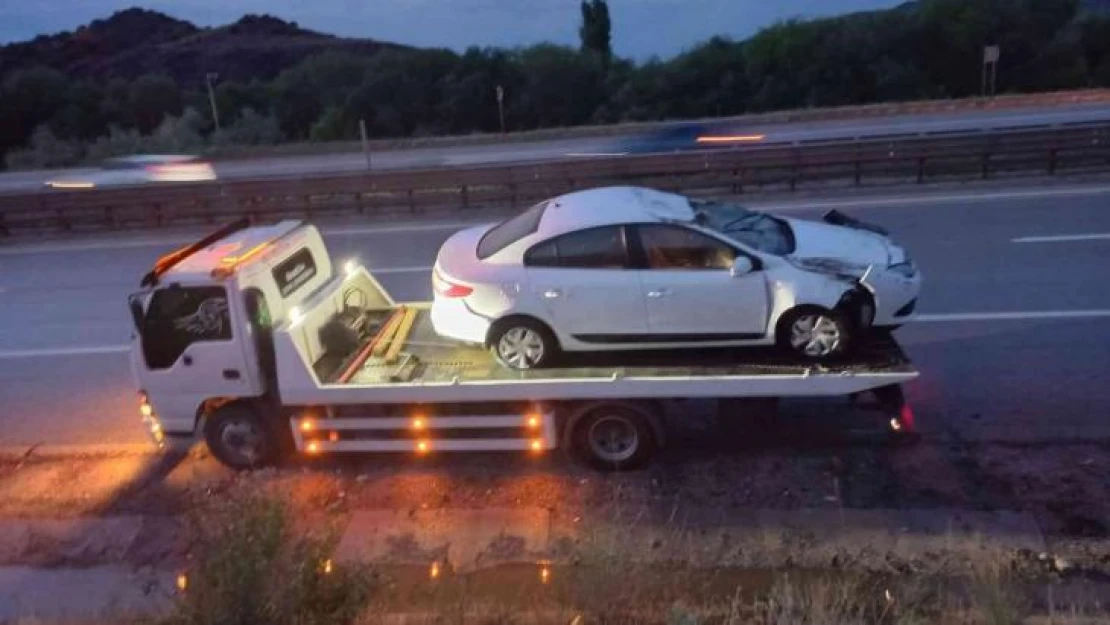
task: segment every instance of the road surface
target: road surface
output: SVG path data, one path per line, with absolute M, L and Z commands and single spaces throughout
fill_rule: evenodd
M 970 132 L 979 130 L 1045 126 L 1096 121 L 1110 121 L 1110 107 L 1103 105 L 1077 105 L 1045 109 L 1025 109 L 886 117 L 780 124 L 715 124 L 721 134 L 764 135 L 763 145 L 787 143 L 844 140 L 891 135 Z M 408 149 L 375 153 L 372 157 L 374 170 L 395 170 L 492 164 L 604 156 L 620 154 L 627 149 L 629 137 L 598 137 L 547 141 Z M 221 179 L 236 179 L 325 174 L 366 170 L 366 160 L 362 153 L 333 154 L 249 159 L 215 163 L 217 174 Z M 86 169 L 0 173 L 0 192 L 40 189 L 46 180 L 57 177 L 77 177 L 94 170 Z
M 1088 437 L 1110 439 L 1109 403 L 1110 337 L 1110 218 L 1108 185 L 1033 189 L 1000 188 L 896 195 L 827 202 L 814 208 L 802 208 L 797 200 L 764 206 L 800 217 L 815 217 L 831 206 L 889 228 L 909 249 L 926 275 L 919 320 L 898 333 L 922 371 L 922 378 L 910 386 L 910 394 L 925 434 L 952 433 L 976 440 Z M 188 238 L 179 233 L 144 233 L 66 242 L 8 245 L 0 250 L 0 445 L 45 443 L 60 444 L 134 443 L 143 441 L 124 345 L 130 331 L 125 299 L 155 258 Z M 376 224 L 324 229 L 335 257 L 359 256 L 399 301 L 430 298 L 429 268 L 439 245 L 459 223 Z

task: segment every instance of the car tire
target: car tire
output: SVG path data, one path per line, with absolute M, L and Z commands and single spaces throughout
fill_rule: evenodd
M 526 317 L 511 317 L 495 324 L 490 334 L 489 347 L 494 357 L 501 365 L 514 370 L 526 370 L 542 368 L 551 364 L 557 357 L 559 350 L 558 343 L 552 331 L 540 321 Z
M 264 419 L 250 406 L 239 403 L 233 403 L 220 407 L 206 418 L 204 428 L 204 436 L 210 452 L 222 463 L 230 468 L 242 470 L 267 466 L 274 463 L 282 456 L 283 448 L 282 442 L 273 425 Z
M 603 404 L 592 408 L 573 423 L 571 438 L 573 452 L 577 458 L 597 470 L 610 472 L 636 470 L 646 466 L 654 456 L 659 446 L 655 430 L 646 415 L 631 406 L 619 404 Z
M 778 326 L 777 340 L 780 347 L 807 360 L 816 361 L 825 361 L 834 359 L 850 352 L 855 336 L 852 322 L 841 313 L 814 306 L 804 306 L 791 311 L 783 317 Z

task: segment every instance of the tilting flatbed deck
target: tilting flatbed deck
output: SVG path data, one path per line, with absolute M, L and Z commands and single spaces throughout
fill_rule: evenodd
M 643 352 L 594 353 L 586 355 L 565 354 L 557 367 L 525 371 L 508 369 L 496 362 L 489 350 L 439 337 L 433 329 L 427 309 L 420 307 L 417 311 L 417 318 L 400 351 L 408 359 L 410 368 L 400 379 L 396 374 L 401 363 L 376 363 L 370 360 L 354 374 L 348 383 L 356 385 L 394 384 L 404 382 L 440 383 L 478 381 L 565 381 L 639 377 L 681 379 L 700 377 L 739 377 L 769 375 L 790 376 L 887 374 L 915 376 L 916 371 L 898 344 L 889 337 L 881 338 L 861 347 L 851 358 L 833 363 L 819 365 L 786 355 L 772 348 L 680 350 Z

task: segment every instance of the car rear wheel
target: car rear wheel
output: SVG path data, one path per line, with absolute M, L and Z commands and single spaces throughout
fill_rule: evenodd
M 546 366 L 552 362 L 558 351 L 558 345 L 551 331 L 540 322 L 532 319 L 522 317 L 508 319 L 496 325 L 490 341 L 490 348 L 498 362 L 507 367 L 518 370 L 536 369 Z
M 851 346 L 852 336 L 849 324 L 842 314 L 814 307 L 810 308 L 806 307 L 789 314 L 780 327 L 779 342 L 783 347 L 802 357 L 812 360 L 825 360 L 834 358 L 847 352 Z

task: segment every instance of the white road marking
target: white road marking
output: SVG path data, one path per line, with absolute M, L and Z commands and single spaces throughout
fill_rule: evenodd
M 599 152 L 595 153 L 585 152 L 573 152 L 565 154 L 566 157 L 579 158 L 602 157 L 616 157 L 628 155 L 630 152 Z
M 0 256 L 11 256 L 35 254 L 64 253 L 87 251 L 163 247 L 169 249 L 189 243 L 199 238 L 200 234 L 192 238 L 186 235 L 171 237 L 111 240 L 83 241 L 29 245 L 17 245 L 10 247 L 0 247 Z M 452 223 L 436 223 L 410 224 L 394 226 L 355 226 L 351 227 L 335 226 L 321 229 L 321 233 L 328 237 L 336 237 L 414 232 L 456 230 L 482 223 L 483 222 L 454 222 Z
M 1100 318 L 1110 317 L 1110 309 L 1098 309 L 1094 310 L 1056 311 L 993 312 L 975 313 L 947 313 L 917 314 L 910 323 L 919 322 L 997 321 L 1008 320 L 1038 320 L 1061 319 Z
M 326 236 L 351 236 L 369 234 L 381 234 L 449 230 L 456 230 L 480 224 L 484 222 L 455 222 L 449 223 L 411 224 L 412 225 L 376 227 L 372 226 L 358 227 L 339 227 L 321 228 L 321 233 Z
M 1004 191 L 988 193 L 971 193 L 940 195 L 925 195 L 916 197 L 909 195 L 882 197 L 849 198 L 841 200 L 820 201 L 812 202 L 799 201 L 781 202 L 751 202 L 750 207 L 778 211 L 816 209 L 873 207 L 880 206 L 906 206 L 951 203 L 956 202 L 978 202 L 1018 199 L 1098 195 L 1110 193 L 1110 187 L 1077 187 L 1062 189 L 1048 189 L 1024 191 Z
M 910 323 L 931 323 L 985 321 L 1007 321 L 1098 318 L 1110 318 L 1110 309 L 1094 309 L 1092 310 L 1057 311 L 984 312 L 978 313 L 933 313 L 916 315 Z M 12 350 L 0 350 L 0 360 L 7 360 L 67 356 L 96 355 L 124 353 L 131 349 L 127 344 L 116 345 Z M 408 271 L 424 270 L 428 268 L 399 268 L 395 271 Z M 436 343 L 427 343 L 427 345 L 436 345 Z
M 1046 243 L 1087 241 L 1100 240 L 1110 240 L 1110 233 L 1095 233 L 1093 234 L 1053 235 L 1021 237 L 1012 239 L 1011 243 Z
M 409 267 L 385 268 L 368 268 L 371 274 L 377 275 L 386 274 L 408 273 L 425 272 L 431 272 L 433 268 L 432 266 L 411 266 Z
M 13 350 L 0 350 L 0 360 L 66 356 L 95 355 L 126 353 L 129 349 L 129 345 L 107 345 L 95 346 Z

